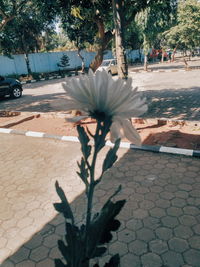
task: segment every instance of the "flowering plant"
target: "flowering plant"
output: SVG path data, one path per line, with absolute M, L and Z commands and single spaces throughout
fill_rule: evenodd
M 67 263 L 66 265 L 59 259 L 55 260 L 55 266 L 80 267 L 88 267 L 90 259 L 102 256 L 106 250 L 105 244 L 109 242 L 112 238 L 111 231 L 115 231 L 120 227 L 120 222 L 115 218 L 123 207 L 126 201 L 122 200 L 116 202 L 112 202 L 112 198 L 121 190 L 121 185 L 106 202 L 99 213 L 93 215 L 93 197 L 95 188 L 101 181 L 105 172 L 114 165 L 117 159 L 117 153 L 120 143 L 120 138 L 124 135 L 132 142 L 136 144 L 140 144 L 140 137 L 132 125 L 129 119 L 133 116 L 137 116 L 145 112 L 147 108 L 137 89 L 132 90 L 132 79 L 126 81 L 119 79 L 115 80 L 108 74 L 105 71 L 94 74 L 90 71 L 88 76 L 83 76 L 78 79 L 74 78 L 70 80 L 70 82 L 63 85 L 68 97 L 66 106 L 68 110 L 77 110 L 81 111 L 82 115 L 77 117 L 71 118 L 71 121 L 76 122 L 88 117 L 92 117 L 96 120 L 97 124 L 95 133 L 93 134 L 88 130 L 79 125 L 77 127 L 78 134 L 81 145 L 82 156 L 81 160 L 78 164 L 79 171 L 77 173 L 85 185 L 86 189 L 87 202 L 86 215 L 86 222 L 79 229 L 76 225 L 75 219 L 66 197 L 62 189 L 56 181 L 56 190 L 62 202 L 54 204 L 55 209 L 63 214 L 66 220 L 66 233 L 65 237 L 66 243 L 60 240 L 58 242 L 59 249 Z M 108 151 L 103 162 L 100 176 L 95 178 L 95 168 L 98 154 L 105 145 L 107 136 L 110 131 L 111 140 L 115 145 Z M 119 266 L 119 255 L 115 254 L 105 266 L 115 267 Z M 93 147 L 90 143 L 90 139 L 93 139 Z M 97 267 L 100 265 L 96 264 L 93 266 Z

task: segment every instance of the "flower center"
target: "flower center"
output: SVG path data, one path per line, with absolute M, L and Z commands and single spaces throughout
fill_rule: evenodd
M 111 116 L 102 111 L 96 110 L 92 111 L 91 110 L 90 115 L 91 117 L 99 121 L 104 121 L 109 119 L 110 120 L 111 120 Z

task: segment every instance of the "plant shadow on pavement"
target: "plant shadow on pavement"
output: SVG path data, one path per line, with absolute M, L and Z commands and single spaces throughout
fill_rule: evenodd
M 195 134 L 195 130 L 194 129 L 194 134 L 191 134 L 183 133 L 178 130 L 173 130 L 169 131 L 165 131 L 157 133 L 153 133 L 149 134 L 145 140 L 143 142 L 144 145 L 154 145 L 161 146 L 159 145 L 170 147 L 175 147 L 185 149 L 189 149 L 200 150 L 200 134 Z M 199 128 L 198 133 L 200 133 L 200 129 Z
M 147 98 L 147 102 L 149 107 L 147 112 L 141 117 L 146 118 L 173 118 L 185 120 L 200 120 L 200 87 L 192 87 L 190 88 L 184 88 L 175 90 L 173 89 L 155 90 L 151 90 L 143 91 L 144 96 Z M 11 110 L 23 112 L 65 112 L 65 98 L 66 96 L 64 92 L 57 93 L 38 95 L 37 96 L 32 94 L 28 95 L 23 94 L 22 98 L 15 100 L 8 99 L 0 100 L 0 110 Z
M 24 95 L 19 99 L 10 99 L 6 98 L 2 100 L 0 100 L 0 110 L 13 110 L 23 112 L 64 112 L 65 110 L 65 102 L 66 94 L 64 93 L 51 93 L 53 94 L 49 94 L 39 95 L 37 96 L 29 94 L 30 95 Z
M 183 161 L 179 155 L 173 155 L 161 154 L 149 152 L 128 150 L 122 156 L 116 164 L 107 173 L 96 191 L 94 202 L 95 213 L 120 183 L 123 189 L 115 199 L 127 199 L 127 203 L 118 216 L 121 226 L 117 234 L 113 233 L 113 240 L 109 247 L 108 252 L 100 260 L 100 266 L 103 266 L 102 262 L 108 261 L 108 256 L 116 253 L 120 253 L 122 266 L 125 267 L 143 266 L 145 259 L 142 255 L 151 255 L 159 262 L 163 261 L 163 266 L 172 258 L 166 242 L 160 239 L 159 234 L 163 228 L 169 232 L 169 239 L 173 240 L 174 236 L 172 230 L 180 224 L 176 217 L 170 217 L 174 225 L 170 225 L 171 230 L 164 227 L 162 217 L 166 216 L 166 207 L 172 206 L 173 200 L 170 205 L 169 199 L 174 198 L 176 193 L 181 192 L 177 185 L 187 181 L 188 177 L 184 176 L 182 170 L 189 166 L 196 166 L 195 169 L 199 168 L 197 159 L 192 159 L 185 156 Z M 64 228 L 64 219 L 59 214 L 53 219 L 45 224 L 41 230 L 33 235 L 28 242 L 24 243 L 15 253 L 4 261 L 1 267 L 12 266 L 27 266 L 45 266 L 54 267 L 53 258 L 62 258 L 57 247 L 57 240 L 63 238 Z M 83 220 L 85 193 L 79 194 L 76 188 L 77 196 L 71 204 L 73 210 L 77 215 L 76 219 L 80 222 Z M 154 245 L 165 247 L 165 254 L 163 257 L 157 254 L 151 254 Z M 182 254 L 178 253 L 176 265 L 169 266 L 181 266 L 184 264 Z M 169 165 L 179 166 L 179 171 L 172 168 L 168 168 Z M 162 168 L 155 167 L 160 161 Z M 166 260 L 167 250 L 170 254 Z M 189 243 L 189 237 L 184 242 Z M 182 198 L 180 203 L 185 203 Z M 165 199 L 165 195 L 170 198 Z M 140 169 L 143 165 L 145 168 Z
M 174 89 L 156 90 L 142 91 L 147 100 L 148 106 L 148 111 L 141 117 L 148 118 L 174 118 L 182 120 L 200 120 L 200 87 L 193 87 L 191 88 L 183 88 L 175 90 Z

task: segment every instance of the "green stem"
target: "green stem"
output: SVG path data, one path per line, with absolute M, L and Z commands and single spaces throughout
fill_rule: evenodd
M 89 169 L 90 174 L 89 191 L 88 189 L 87 200 L 87 208 L 86 225 L 85 235 L 85 239 L 86 257 L 88 252 L 89 251 L 87 251 L 89 239 L 88 240 L 89 234 L 89 230 L 91 221 L 92 209 L 93 201 L 93 197 L 95 185 L 95 169 L 97 157 L 98 151 L 97 153 L 96 145 L 94 145 L 95 150 L 94 151 L 92 162 Z M 94 135 L 94 140 L 98 139 L 99 137 L 99 131 L 100 129 L 99 122 L 97 122 L 97 126 L 95 136 Z
M 92 160 L 90 167 L 88 167 L 90 175 L 90 180 L 88 188 L 87 201 L 87 212 L 86 219 L 85 238 L 85 253 L 86 259 L 88 255 L 88 251 L 89 233 L 90 227 L 92 214 L 93 200 L 94 191 L 95 187 L 98 183 L 95 182 L 95 171 L 97 156 L 99 151 L 99 143 L 101 142 L 105 142 L 105 140 L 106 136 L 109 131 L 111 123 L 111 121 L 105 122 L 104 121 L 102 126 L 101 123 L 101 121 L 97 120 L 97 125 L 95 134 L 93 138 L 94 138 L 94 152 Z

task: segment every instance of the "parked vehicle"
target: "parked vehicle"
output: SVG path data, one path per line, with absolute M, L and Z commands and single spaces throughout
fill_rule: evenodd
M 102 63 L 98 69 L 98 70 L 102 71 L 103 69 L 105 70 L 112 75 L 116 74 L 118 73 L 117 68 L 117 60 L 115 59 L 106 59 L 105 61 L 104 59 Z
M 8 78 L 1 76 L 0 77 L 0 96 L 6 96 L 8 95 L 13 98 L 20 98 L 22 95 L 22 90 L 23 92 L 22 85 L 17 79 L 12 78 Z

